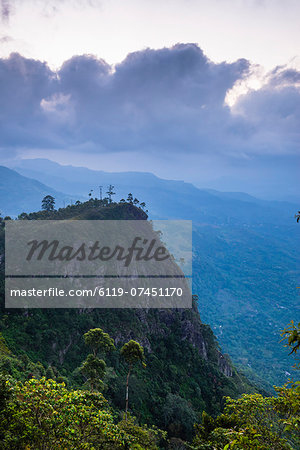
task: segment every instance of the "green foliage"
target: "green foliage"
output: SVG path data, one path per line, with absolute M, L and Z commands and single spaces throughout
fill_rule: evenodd
M 7 345 L 3 336 L 2 337 L 2 333 L 0 333 L 0 355 L 10 355 L 11 353 L 11 352 L 7 346 Z
M 201 424 L 196 426 L 196 436 L 193 443 L 196 449 L 208 448 L 215 449 L 248 449 L 281 450 L 285 449 L 296 448 L 300 445 L 299 434 L 300 393 L 299 384 L 288 387 L 287 385 L 281 388 L 276 388 L 279 397 L 264 397 L 259 394 L 244 394 L 237 401 L 227 396 L 224 413 L 216 418 L 211 417 L 205 413 L 203 413 Z
M 56 378 L 54 372 L 53 368 L 50 365 L 46 370 L 45 375 L 46 379 L 54 379 Z
M 290 354 L 294 353 L 298 353 L 297 352 L 300 346 L 300 323 L 299 321 L 297 328 L 295 325 L 293 319 L 288 326 L 282 331 L 281 336 L 283 336 L 283 340 L 287 340 L 287 346 L 291 349 Z
M 107 403 L 102 394 L 82 391 L 68 391 L 63 384 L 58 384 L 52 380 L 40 379 L 42 380 L 31 379 L 25 383 L 9 384 L 11 398 L 7 400 L 0 427 L 0 432 L 3 437 L 3 448 L 14 449 L 18 448 L 51 449 L 81 448 L 90 449 L 101 448 L 110 449 L 131 447 L 134 442 L 134 438 L 121 428 L 114 424 L 113 417 Z
M 189 440 L 193 433 L 193 427 L 197 419 L 197 415 L 191 406 L 190 402 L 186 400 L 178 395 L 173 394 L 169 393 L 166 398 L 164 404 L 162 408 L 162 412 L 164 423 L 164 427 L 169 433 L 169 435 L 177 437 L 181 437 L 184 439 Z
M 67 382 L 68 386 L 77 389 L 83 387 L 84 379 L 78 369 L 88 354 L 87 348 L 81 336 L 90 329 L 100 326 L 112 336 L 122 338 L 124 342 L 129 331 L 141 342 L 148 342 L 152 352 L 144 351 L 147 367 L 143 369 L 140 363 L 135 365 L 134 371 L 131 375 L 129 389 L 130 409 L 141 423 L 155 424 L 160 428 L 165 427 L 165 418 L 163 412 L 165 401 L 169 393 L 186 400 L 194 413 L 200 413 L 204 410 L 213 415 L 221 413 L 224 395 L 234 397 L 245 391 L 254 392 L 254 388 L 250 386 L 246 379 L 234 371 L 232 377 L 225 377 L 217 366 L 217 344 L 209 327 L 198 322 L 198 314 L 192 311 L 151 310 L 147 312 L 122 309 L 118 310 L 97 310 L 85 312 L 76 310 L 29 310 L 26 315 L 22 310 L 7 311 L 3 309 L 0 321 L 0 328 L 5 338 L 7 347 L 18 356 L 11 359 L 8 367 L 5 361 L 5 373 L 10 374 L 19 380 L 25 381 L 30 374 L 41 377 L 50 364 L 57 380 L 62 376 Z M 124 411 L 124 395 L 128 365 L 118 352 L 106 353 L 104 360 L 108 368 L 103 380 L 105 394 L 115 409 Z M 204 359 L 196 346 L 185 337 L 186 325 L 202 340 L 207 350 L 208 360 Z M 27 362 L 23 361 L 23 355 L 27 357 Z M 39 360 L 43 365 L 37 365 Z
M 128 414 L 127 420 L 123 420 L 118 423 L 118 427 L 123 430 L 135 439 L 135 443 L 132 448 L 138 449 L 139 447 L 144 448 L 148 450 L 156 450 L 158 445 L 166 444 L 167 440 L 167 433 L 161 430 L 154 426 L 150 427 L 146 425 L 142 427 L 137 424 L 135 418 L 129 415 Z
M 104 387 L 102 380 L 104 378 L 106 371 L 106 364 L 104 360 L 99 358 L 98 355 L 99 352 L 106 353 L 115 350 L 114 342 L 112 338 L 100 328 L 89 329 L 89 331 L 83 335 L 85 344 L 91 348 L 94 354 L 89 354 L 86 359 L 83 363 L 80 368 L 80 372 L 84 375 L 92 390 L 96 389 L 100 389 Z
M 45 370 L 43 365 L 39 361 L 35 363 L 30 360 L 26 354 L 21 355 L 20 357 L 16 357 L 11 351 L 8 347 L 6 342 L 4 338 L 0 332 L 0 374 L 7 376 L 11 376 L 17 380 L 24 380 L 32 376 L 41 377 L 45 375 Z
M 279 414 L 281 418 L 281 422 L 284 426 L 284 431 L 292 440 L 292 442 L 296 444 L 300 449 L 300 382 L 290 382 L 281 387 L 275 387 L 278 397 L 274 401 L 274 405 L 275 411 Z
M 106 365 L 104 360 L 100 359 L 92 354 L 89 354 L 84 362 L 80 368 L 81 373 L 86 377 L 93 391 L 96 387 L 99 390 L 103 385 L 102 380 L 105 374 L 106 370 Z
M 101 200 L 95 198 L 91 198 L 87 201 L 82 203 L 76 201 L 74 205 L 69 205 L 65 208 L 60 208 L 57 210 L 45 210 L 29 213 L 23 213 L 18 216 L 18 220 L 57 220 L 72 219 L 95 220 L 146 220 L 148 216 L 143 210 L 142 207 L 137 207 L 133 204 L 133 200 L 131 201 L 115 203 L 117 202 L 109 202 L 108 197 Z
M 114 341 L 109 335 L 109 334 L 104 332 L 101 328 L 94 328 L 96 329 L 91 329 L 86 333 L 84 335 L 84 340 L 86 345 L 92 348 L 94 355 L 96 356 L 100 350 L 106 353 L 115 350 Z
M 7 405 L 7 403 L 10 397 L 9 381 L 8 377 L 0 376 L 0 418 L 4 419 L 3 418 L 3 413 Z
M 129 367 L 126 382 L 126 390 L 125 413 L 125 421 L 127 421 L 128 413 L 129 386 L 129 379 L 132 367 L 138 362 L 142 363 L 143 367 L 146 367 L 146 364 L 144 362 L 144 350 L 142 346 L 137 342 L 133 340 L 131 340 L 122 346 L 120 353 L 125 360 Z

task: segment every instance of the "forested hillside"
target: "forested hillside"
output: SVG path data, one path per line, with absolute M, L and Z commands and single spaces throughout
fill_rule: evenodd
M 193 267 L 193 276 L 194 290 L 201 293 L 200 309 L 203 319 L 210 324 L 221 345 L 230 355 L 237 366 L 254 380 L 257 374 L 267 390 L 271 390 L 273 385 L 285 383 L 291 376 L 298 377 L 293 371 L 292 367 L 294 363 L 293 357 L 289 356 L 280 342 L 280 332 L 293 317 L 296 321 L 299 316 L 299 294 L 296 288 L 299 277 L 299 258 L 298 251 L 299 233 L 295 219 L 291 218 L 291 226 L 282 226 L 272 223 L 249 226 L 232 225 L 212 226 L 195 224 L 193 239 L 194 254 Z
M 116 411 L 124 411 L 124 390 L 126 375 L 126 366 L 119 353 L 120 347 L 132 338 L 137 341 L 144 347 L 146 368 L 137 367 L 131 376 L 130 391 L 130 409 L 140 422 L 156 425 L 168 431 L 169 435 L 187 439 L 191 436 L 194 422 L 199 421 L 203 410 L 213 415 L 221 412 L 223 405 L 223 397 L 228 395 L 235 397 L 244 392 L 254 392 L 255 388 L 233 367 L 229 359 L 221 354 L 216 340 L 209 326 L 202 323 L 199 315 L 196 295 L 191 310 L 181 310 L 163 309 L 157 310 L 97 309 L 75 310 L 14 310 L 4 309 L 4 284 L 3 280 L 4 260 L 2 255 L 1 308 L 0 330 L 2 334 L 3 346 L 8 350 L 2 354 L 0 370 L 23 382 L 32 376 L 49 376 L 57 381 L 65 381 L 68 387 L 81 389 L 86 381 L 79 369 L 88 352 L 83 340 L 83 335 L 90 329 L 100 327 L 114 339 L 116 350 L 105 357 L 108 368 L 104 381 L 104 394 Z M 88 202 L 72 206 L 56 211 L 43 211 L 21 216 L 20 220 L 43 219 L 132 219 L 147 220 L 147 214 L 141 209 L 129 203 L 102 203 L 98 200 L 92 199 Z M 2 227 L 1 238 L 2 254 L 4 232 Z

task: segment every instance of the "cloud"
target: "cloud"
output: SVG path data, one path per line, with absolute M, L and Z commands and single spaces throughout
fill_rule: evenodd
M 195 162 L 198 157 L 225 160 L 245 160 L 265 155 L 292 155 L 299 151 L 299 127 L 300 111 L 299 72 L 288 68 L 276 68 L 269 74 L 263 86 L 240 97 L 231 110 L 225 102 L 226 94 L 233 86 L 251 74 L 251 66 L 248 60 L 240 59 L 232 63 L 213 63 L 196 44 L 178 44 L 170 48 L 149 49 L 129 54 L 126 59 L 114 67 L 91 55 L 73 56 L 55 73 L 43 62 L 24 58 L 16 53 L 5 59 L 0 59 L 0 94 L 1 98 L 0 129 L 4 151 L 14 153 L 18 148 L 31 150 L 38 149 L 62 149 L 71 153 L 78 152 L 117 154 L 129 152 L 153 157 L 158 162 L 163 157 L 176 159 L 191 156 Z
M 0 39 L 0 44 L 5 44 L 9 42 L 13 41 L 13 38 L 7 35 L 3 35 L 5 36 L 1 36 Z
M 0 131 L 2 138 L 2 146 L 7 150 L 15 150 L 19 147 L 27 148 L 34 147 L 40 143 L 45 145 L 51 139 L 51 133 L 55 134 L 55 130 L 49 128 L 42 114 L 40 103 L 42 98 L 50 96 L 55 93 L 55 87 L 56 75 L 52 73 L 45 63 L 25 58 L 13 52 L 8 59 L 0 59 L 0 96 L 1 100 L 0 119 Z
M 58 14 L 62 5 L 67 4 L 69 0 L 29 0 L 0 0 L 0 16 L 3 23 L 8 22 L 13 12 L 17 6 L 26 3 L 31 3 L 31 7 L 38 7 L 39 12 L 42 16 L 50 18 Z M 102 4 L 102 0 L 72 0 L 72 8 L 99 8 Z
M 201 138 L 207 141 L 211 129 L 225 125 L 230 119 L 230 111 L 223 105 L 227 90 L 239 79 L 247 75 L 249 64 L 245 59 L 231 64 L 213 64 L 196 44 L 179 44 L 173 47 L 156 50 L 149 49 L 131 54 L 113 69 L 104 62 L 89 56 L 75 57 L 65 63 L 59 72 L 60 88 L 65 95 L 70 94 L 75 109 L 80 112 L 80 125 L 76 130 L 78 141 L 87 138 L 95 141 L 95 147 L 99 143 L 110 151 L 135 150 L 147 147 L 175 151 L 184 147 L 192 151 L 205 151 Z
M 243 116 L 249 127 L 255 129 L 250 138 L 250 142 L 254 150 L 260 151 L 267 154 L 299 154 L 300 146 L 300 72 L 283 66 L 276 68 L 266 76 L 266 81 L 260 89 L 251 91 L 240 97 L 234 106 L 233 111 Z
M 290 68 L 283 66 L 279 66 L 269 73 L 269 83 L 273 86 L 291 86 L 295 85 L 300 84 L 300 73 L 297 69 Z
M 9 19 L 9 18 L 11 11 L 11 4 L 9 0 L 0 0 L 0 10 L 1 18 L 3 22 L 7 22 Z

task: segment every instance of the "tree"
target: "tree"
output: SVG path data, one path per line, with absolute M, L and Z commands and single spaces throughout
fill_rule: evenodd
M 42 201 L 42 209 L 48 211 L 52 211 L 54 210 L 55 202 L 55 198 L 53 196 L 49 195 L 48 195 L 44 197 Z
M 166 444 L 158 448 L 165 448 L 167 441 L 167 432 L 160 429 L 155 426 L 149 427 L 147 425 L 139 426 L 136 421 L 136 418 L 130 415 L 126 421 L 123 419 L 118 423 L 118 427 L 127 433 L 135 438 L 135 445 L 137 445 L 132 448 L 141 449 L 154 450 L 158 450 L 157 444 Z M 185 449 L 188 447 L 184 447 Z
M 87 380 L 90 385 L 92 392 L 95 388 L 100 389 L 102 386 L 102 380 L 104 377 L 106 370 L 106 364 L 104 360 L 99 358 L 98 355 L 99 352 L 106 353 L 111 351 L 115 349 L 114 342 L 112 338 L 100 328 L 96 328 L 90 330 L 84 334 L 84 340 L 86 345 L 92 348 L 93 353 L 88 355 L 86 359 L 82 364 L 80 368 L 81 373 L 85 376 Z
M 106 370 L 106 364 L 104 360 L 97 357 L 92 354 L 89 354 L 86 359 L 83 363 L 80 368 L 81 373 L 85 376 L 91 388 L 91 392 L 98 388 L 98 390 L 103 386 L 102 380 L 104 377 Z
M 282 331 L 281 336 L 283 336 L 283 340 L 287 340 L 287 346 L 291 349 L 290 354 L 295 353 L 295 355 L 300 347 L 300 323 L 299 321 L 297 328 L 295 325 L 293 319 L 288 326 Z
M 181 435 L 184 439 L 188 439 L 192 435 L 194 423 L 197 421 L 197 417 L 196 413 L 191 406 L 188 401 L 180 396 L 175 394 L 169 393 L 166 398 L 162 407 L 162 417 L 164 424 L 164 428 L 167 429 L 172 436 L 181 437 Z
M 84 335 L 84 340 L 86 345 L 92 348 L 92 349 L 94 356 L 98 356 L 97 355 L 100 350 L 105 353 L 115 350 L 114 341 L 109 335 L 109 334 L 104 332 L 101 328 L 94 328 L 96 329 L 91 329 L 86 333 Z
M 27 213 L 23 212 L 24 213 L 19 214 L 18 219 L 21 220 L 28 220 L 29 217 Z
M 140 208 L 144 210 L 146 206 L 145 202 L 141 202 L 140 204 Z
M 113 202 L 112 201 L 112 196 L 115 195 L 115 194 L 114 190 L 113 192 L 114 186 L 110 184 L 108 187 L 108 189 L 106 193 L 108 195 L 109 203 Z
M 192 447 L 196 449 L 211 448 L 218 450 L 241 449 L 250 450 L 254 449 L 259 450 L 278 450 L 291 449 L 290 443 L 292 444 L 296 442 L 296 433 L 287 433 L 286 425 L 283 420 L 284 415 L 276 408 L 280 406 L 282 412 L 285 408 L 282 402 L 286 403 L 283 395 L 276 397 L 264 397 L 260 394 L 243 394 L 240 399 L 235 400 L 226 396 L 224 413 L 215 418 L 213 418 L 204 412 L 202 416 L 202 424 L 195 426 L 196 434 Z
M 139 203 L 139 200 L 136 198 L 134 198 L 133 203 L 136 207 Z
M 146 366 L 144 362 L 144 350 L 142 346 L 137 342 L 133 340 L 131 340 L 122 347 L 120 352 L 122 356 L 125 360 L 128 365 L 128 371 L 126 381 L 126 392 L 125 415 L 125 420 L 127 420 L 128 408 L 128 402 L 129 380 L 130 374 L 134 364 L 141 362 L 144 368 Z
M 51 366 L 50 364 L 46 370 L 46 371 L 45 375 L 46 379 L 50 379 L 55 380 L 55 378 L 56 378 L 52 367 Z

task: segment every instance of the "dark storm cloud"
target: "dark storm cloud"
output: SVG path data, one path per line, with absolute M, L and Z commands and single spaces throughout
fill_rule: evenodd
M 78 140 L 87 139 L 92 140 L 111 150 L 129 150 L 147 147 L 157 147 L 172 151 L 184 148 L 191 150 L 207 151 L 203 145 L 208 139 L 213 127 L 216 140 L 218 132 L 216 128 L 218 120 L 218 127 L 225 126 L 230 119 L 229 109 L 224 108 L 224 100 L 228 89 L 248 72 L 249 64 L 245 59 L 232 64 L 215 64 L 209 61 L 200 48 L 194 44 L 182 45 L 158 50 L 146 50 L 130 54 L 122 63 L 116 66 L 114 73 L 105 62 L 87 56 L 75 57 L 63 65 L 59 74 L 60 80 L 60 88 L 64 95 L 70 94 L 72 107 L 80 113 L 80 127 L 76 130 Z M 202 138 L 201 149 L 198 143 Z
M 113 69 L 104 61 L 90 55 L 76 56 L 65 62 L 58 73 L 54 73 L 43 62 L 26 59 L 16 54 L 0 61 L 0 95 L 1 99 L 0 128 L 3 148 L 13 150 L 17 148 L 59 148 L 74 151 L 84 147 L 89 152 L 111 152 L 122 151 L 151 152 L 159 157 L 162 152 L 173 154 L 219 154 L 225 157 L 236 157 L 260 153 L 294 152 L 297 145 L 299 114 L 299 72 L 277 67 L 269 76 L 268 81 L 259 91 L 250 92 L 239 100 L 233 113 L 224 103 L 226 94 L 236 82 L 248 76 L 252 69 L 248 61 L 241 59 L 233 63 L 212 63 L 196 44 L 179 44 L 173 47 L 156 50 L 149 49 L 131 54 Z
M 1 101 L 0 114 L 0 123 L 1 147 L 26 147 L 38 145 L 41 142 L 47 143 L 47 135 L 55 131 L 49 129 L 44 117 L 43 117 L 40 103 L 44 96 L 52 95 L 57 87 L 56 80 L 56 75 L 52 73 L 45 63 L 34 60 L 24 58 L 17 54 L 12 54 L 8 59 L 0 59 L 0 97 Z

